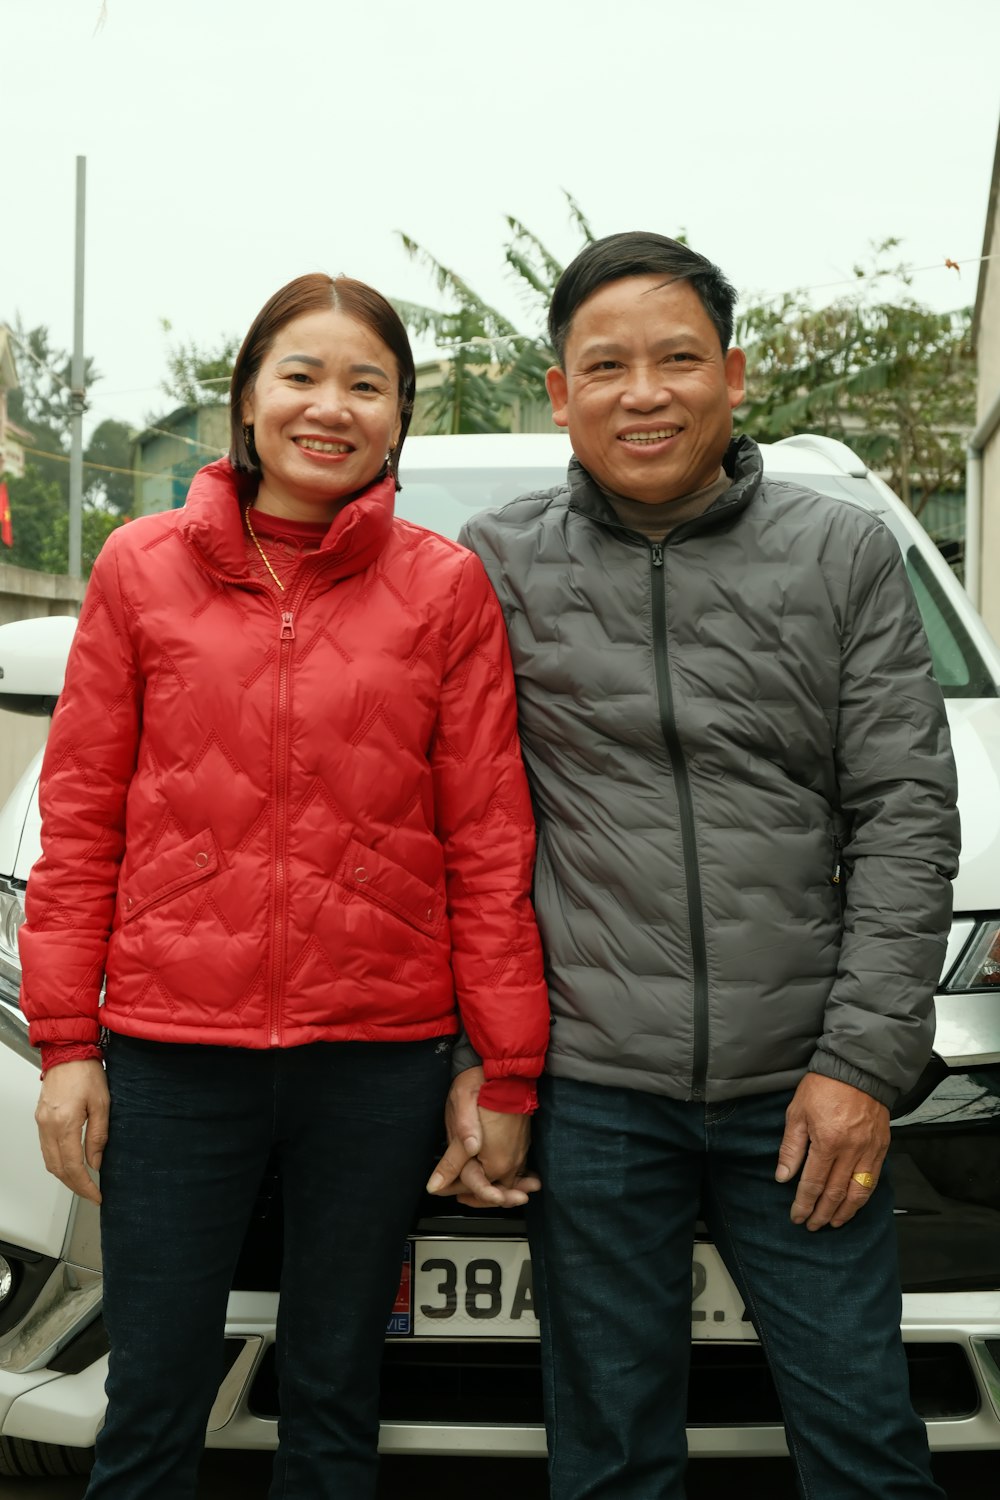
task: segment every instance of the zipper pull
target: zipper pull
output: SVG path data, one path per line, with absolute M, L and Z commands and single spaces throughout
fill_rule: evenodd
M 293 614 L 290 612 L 282 612 L 281 617 L 281 622 L 280 640 L 293 640 L 295 636 L 293 625 Z
M 662 567 L 663 563 L 663 547 L 661 543 L 653 543 L 651 547 L 652 555 L 652 565 L 657 568 Z
M 841 866 L 839 862 L 835 866 L 832 878 L 832 883 L 835 885 L 839 885 L 841 878 Z

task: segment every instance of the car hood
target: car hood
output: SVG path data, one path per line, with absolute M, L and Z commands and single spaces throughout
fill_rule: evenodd
M 959 875 L 955 883 L 954 908 L 957 914 L 1000 908 L 1000 699 L 948 699 L 947 705 L 958 772 L 959 800 L 962 828 L 962 851 Z

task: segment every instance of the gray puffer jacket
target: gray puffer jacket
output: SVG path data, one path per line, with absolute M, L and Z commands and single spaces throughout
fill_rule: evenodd
M 539 823 L 534 899 L 546 949 L 553 1024 L 547 1068 L 556 1075 L 710 1102 L 793 1086 L 808 1069 L 856 1085 L 890 1106 L 926 1064 L 933 1033 L 933 994 L 943 959 L 959 840 L 955 774 L 944 707 L 898 546 L 879 519 L 855 505 L 763 477 L 759 448 L 744 437 L 725 456 L 733 484 L 703 516 L 681 525 L 659 546 L 622 527 L 605 496 L 575 459 L 565 488 L 527 496 L 469 523 L 462 538 L 483 560 L 505 611 L 518 686 L 521 736 Z

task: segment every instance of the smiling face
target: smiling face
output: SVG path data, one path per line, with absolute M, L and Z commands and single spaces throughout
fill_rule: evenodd
M 281 328 L 263 359 L 255 383 L 242 402 L 242 421 L 253 429 L 253 440 L 262 476 L 255 505 L 264 512 L 299 520 L 332 519 L 348 496 L 365 487 L 377 476 L 400 433 L 399 369 L 394 355 L 378 336 L 359 321 L 334 308 L 301 315 Z
M 717 476 L 732 432 L 732 411 L 744 398 L 745 357 L 737 348 L 723 354 L 718 333 L 695 289 L 686 281 L 665 282 L 661 275 L 640 275 L 607 282 L 576 308 L 566 342 L 564 366 L 548 370 L 546 381 L 556 423 L 568 428 L 574 451 L 586 469 L 606 490 L 649 505 L 681 498 L 709 485 Z

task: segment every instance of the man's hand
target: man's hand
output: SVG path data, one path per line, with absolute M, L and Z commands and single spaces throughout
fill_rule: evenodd
M 59 1064 L 46 1071 L 35 1116 L 46 1169 L 79 1196 L 99 1204 L 102 1196 L 86 1170 L 85 1162 L 95 1171 L 99 1170 L 108 1137 L 109 1097 L 103 1066 L 98 1060 L 79 1060 Z M 84 1157 L 84 1130 L 86 1153 Z
M 786 1127 L 779 1150 L 776 1180 L 784 1183 L 802 1169 L 791 1213 L 792 1221 L 813 1230 L 844 1225 L 868 1201 L 877 1182 L 890 1141 L 889 1110 L 871 1096 L 847 1084 L 813 1073 L 807 1073 L 800 1083 L 786 1113 Z
M 428 1192 L 440 1196 L 456 1196 L 459 1202 L 472 1207 L 514 1207 L 527 1203 L 527 1194 L 540 1188 L 539 1178 L 524 1173 L 530 1137 L 530 1116 L 496 1112 L 478 1107 L 478 1093 L 484 1082 L 483 1067 L 473 1067 L 457 1075 L 452 1085 L 445 1112 L 448 1147 L 427 1184 Z

